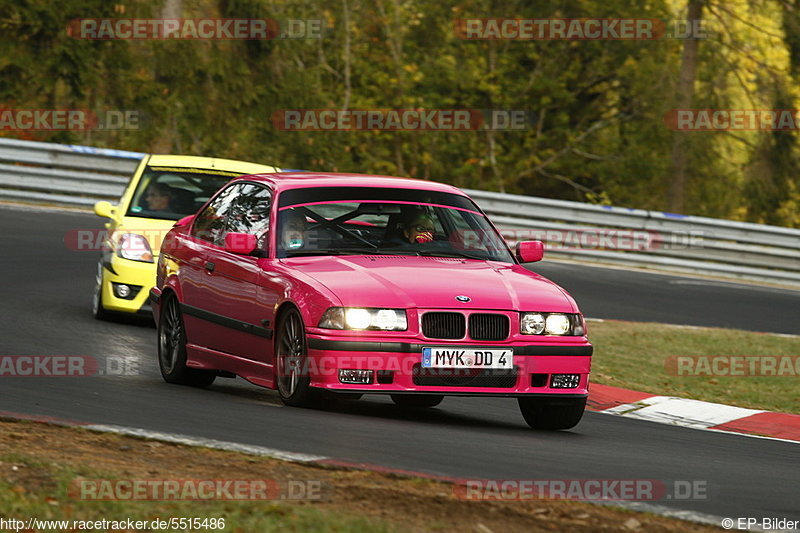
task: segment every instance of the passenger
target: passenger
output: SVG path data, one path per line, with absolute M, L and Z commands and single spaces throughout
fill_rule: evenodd
M 302 212 L 289 209 L 281 212 L 279 224 L 280 230 L 280 244 L 285 251 L 291 251 L 300 249 L 304 247 L 306 243 L 306 238 L 307 224 L 306 217 Z

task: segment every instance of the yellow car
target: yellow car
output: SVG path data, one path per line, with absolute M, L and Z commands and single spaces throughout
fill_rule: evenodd
M 279 168 L 241 161 L 204 157 L 168 155 L 148 155 L 143 158 L 117 205 L 102 200 L 94 205 L 96 215 L 110 219 L 106 226 L 108 233 L 98 265 L 93 301 L 93 315 L 99 319 L 105 319 L 116 313 L 140 314 L 151 316 L 149 293 L 155 282 L 158 257 L 163 238 L 176 221 L 195 212 L 219 189 L 230 180 L 241 175 L 280 172 Z

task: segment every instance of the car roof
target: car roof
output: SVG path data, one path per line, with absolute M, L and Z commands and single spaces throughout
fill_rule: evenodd
M 154 154 L 149 157 L 148 165 L 155 166 L 167 166 L 176 167 L 217 169 L 248 174 L 266 173 L 279 171 L 280 169 L 276 167 L 244 161 L 210 157 L 178 155 L 170 155 Z
M 378 175 L 347 173 L 317 172 L 278 172 L 267 174 L 261 174 L 238 178 L 269 183 L 276 191 L 301 188 L 330 187 L 373 187 L 417 189 L 421 190 L 447 192 L 465 196 L 463 192 L 454 186 L 426 180 Z

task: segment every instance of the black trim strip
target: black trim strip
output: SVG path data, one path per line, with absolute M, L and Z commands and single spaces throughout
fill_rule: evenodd
M 438 344 L 434 342 L 423 344 L 395 342 L 370 342 L 329 340 L 314 338 L 308 338 L 308 347 L 311 349 L 331 351 L 376 352 L 409 353 L 421 353 L 423 347 L 438 346 L 450 346 L 443 344 Z M 484 345 L 451 345 L 455 348 L 513 348 L 514 355 L 521 355 L 530 356 L 534 355 L 547 356 L 591 356 L 593 352 L 593 345 L 563 346 L 529 345 L 523 346 L 500 346 L 488 344 Z
M 154 288 L 150 290 L 149 297 L 152 303 L 158 304 L 160 300 L 161 296 L 153 291 L 155 287 Z
M 180 303 L 182 313 L 229 328 L 269 339 L 273 337 L 273 330 L 256 325 L 234 319 L 183 303 Z
M 281 208 L 294 205 L 326 201 L 383 201 L 390 203 L 394 201 L 403 201 L 431 203 L 466 209 L 473 211 L 480 212 L 480 210 L 470 198 L 452 192 L 436 191 L 419 189 L 396 188 L 384 186 L 332 186 L 328 187 L 299 188 L 286 190 L 280 193 L 278 200 L 278 207 Z
M 102 250 L 101 253 L 101 260 L 103 267 L 110 271 L 113 275 L 119 275 L 114 269 L 112 263 L 114 253 L 108 250 Z

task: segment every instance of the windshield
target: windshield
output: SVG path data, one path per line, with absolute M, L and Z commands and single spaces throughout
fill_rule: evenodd
M 504 241 L 490 225 L 487 220 L 467 198 L 447 193 L 393 189 L 365 188 L 354 188 L 360 192 L 358 200 L 339 187 L 332 196 L 350 197 L 346 199 L 331 199 L 324 201 L 298 194 L 302 189 L 291 190 L 291 199 L 281 197 L 278 220 L 277 257 L 290 257 L 320 255 L 418 255 L 500 261 L 514 263 L 513 259 Z M 403 196 L 403 201 L 386 200 L 392 196 Z M 412 201 L 410 197 L 416 196 L 418 201 Z M 397 190 L 406 193 L 398 195 Z
M 195 213 L 218 190 L 226 183 L 235 177 L 239 177 L 243 173 L 212 169 L 147 166 L 133 195 L 127 214 L 129 216 L 160 219 L 176 220 Z

